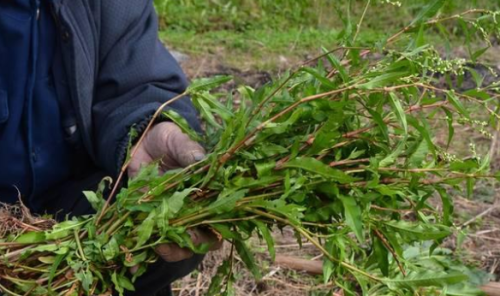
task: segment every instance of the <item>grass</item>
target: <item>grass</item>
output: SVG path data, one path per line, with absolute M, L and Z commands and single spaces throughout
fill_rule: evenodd
M 289 66 L 305 59 L 319 50 L 320 44 L 327 46 L 335 44 L 338 31 L 329 31 L 325 30 L 294 28 L 284 32 L 276 31 L 269 31 L 261 29 L 242 32 L 224 30 L 207 32 L 201 35 L 192 31 L 183 32 L 175 31 L 163 31 L 160 35 L 169 46 L 195 56 L 217 55 L 224 58 L 224 63 L 231 67 L 246 69 L 255 68 L 268 71 L 285 66 Z
M 286 30 L 292 27 L 307 27 L 321 29 L 339 28 L 344 20 L 348 19 L 349 5 L 353 20 L 361 15 L 368 0 L 229 0 L 154 0 L 164 28 L 179 30 L 190 30 L 198 32 L 204 32 L 218 30 L 230 30 L 239 32 L 258 29 L 275 29 Z M 415 16 L 420 11 L 422 7 L 432 2 L 431 0 L 371 0 L 370 15 L 367 15 L 365 23 L 367 27 L 382 30 L 395 26 L 399 27 Z M 481 7 L 487 9 L 500 9 L 500 2 L 496 0 L 461 0 L 459 1 L 450 1 L 443 9 L 443 13 L 449 14 L 473 8 Z M 403 9 L 390 3 L 401 2 Z
M 170 47 L 195 57 L 213 56 L 224 61 L 228 66 L 243 69 L 254 69 L 274 72 L 304 60 L 320 51 L 321 47 L 332 48 L 343 43 L 342 36 L 346 32 L 341 30 L 347 23 L 351 30 L 355 30 L 368 0 L 341 1 L 325 0 L 186 0 L 173 1 L 169 0 L 156 0 L 155 3 L 160 17 L 161 29 L 160 36 Z M 404 9 L 391 4 L 383 4 L 384 0 L 371 0 L 369 12 L 364 19 L 358 40 L 359 45 L 367 44 L 392 34 L 407 24 L 430 0 L 401 0 Z M 449 14 L 474 8 L 500 9 L 500 1 L 486 0 L 453 1 L 444 8 L 442 13 Z M 448 40 L 447 50 L 453 50 L 462 40 Z M 444 44 L 438 32 L 433 43 Z M 447 29 L 458 35 L 462 34 L 454 26 Z

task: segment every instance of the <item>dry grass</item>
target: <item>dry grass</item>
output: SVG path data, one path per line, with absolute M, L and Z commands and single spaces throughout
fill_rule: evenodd
M 14 205 L 0 203 L 0 237 L 4 237 L 7 235 L 16 234 L 20 234 L 27 231 L 38 231 L 47 230 L 51 228 L 55 223 L 55 221 L 51 219 L 47 219 L 35 216 L 31 214 L 30 210 L 21 203 Z
M 256 282 L 253 277 L 244 267 L 244 266 L 237 256 L 234 262 L 235 272 L 237 279 L 235 286 L 236 295 L 286 296 L 293 296 L 306 295 L 312 292 L 327 292 L 333 289 L 331 286 L 321 284 L 321 280 L 304 273 L 295 271 L 287 270 L 273 264 L 267 254 L 267 248 L 265 243 L 256 238 L 252 238 L 250 241 L 252 248 L 257 254 L 257 260 L 263 271 L 263 277 L 261 281 Z M 212 278 L 215 274 L 219 265 L 228 258 L 231 252 L 231 248 L 229 244 L 225 244 L 222 250 L 209 254 L 203 263 L 199 271 L 188 276 L 176 283 L 174 291 L 178 296 L 202 296 L 208 288 Z M 276 241 L 276 250 L 277 254 L 308 258 L 312 260 L 320 260 L 319 253 L 311 244 L 304 242 L 301 247 L 297 242 L 291 229 L 286 228 L 281 232 L 276 230 L 274 234 Z

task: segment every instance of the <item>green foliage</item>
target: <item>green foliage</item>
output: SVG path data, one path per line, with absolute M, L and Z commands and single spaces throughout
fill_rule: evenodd
M 348 42 L 356 35 L 357 45 L 370 46 L 389 37 L 399 29 L 409 24 L 408 21 L 418 16 L 426 5 L 432 2 L 428 0 L 411 0 L 397 1 L 371 0 L 369 8 L 358 33 L 357 27 L 368 0 L 282 0 L 278 1 L 258 0 L 178 0 L 156 0 L 156 6 L 160 15 L 161 37 L 170 47 L 188 54 L 196 59 L 216 58 L 226 66 L 241 69 L 257 69 L 275 73 L 282 71 L 289 64 L 295 64 L 316 53 L 321 46 L 331 48 L 339 44 L 352 45 Z M 451 54 L 456 53 L 456 48 L 464 45 L 464 35 L 471 45 L 466 48 L 472 54 L 480 54 L 489 47 L 473 35 L 466 35 L 468 30 L 454 22 L 444 22 L 436 26 L 421 29 L 420 37 L 415 39 L 416 44 L 433 44 Z M 492 10 L 500 10 L 500 2 L 488 0 L 474 0 L 470 1 L 446 1 L 437 15 L 452 15 L 470 9 L 479 7 Z M 493 51 L 481 59 L 492 62 L 499 60 Z M 432 15 L 433 10 L 431 6 L 426 13 Z M 401 2 L 401 7 L 389 2 Z M 426 34 L 425 29 L 430 29 L 433 34 Z M 424 13 L 420 18 L 424 20 L 428 18 Z
M 155 0 L 155 4 L 163 25 L 169 29 L 202 32 L 218 30 L 243 31 L 259 29 L 287 29 L 291 27 L 330 29 L 343 27 L 342 19 L 346 16 L 346 12 L 351 11 L 353 15 L 362 15 L 366 0 L 346 0 L 340 1 L 326 0 L 179 0 Z M 408 24 L 407 19 L 414 19 L 415 23 L 434 16 L 441 7 L 446 14 L 452 14 L 473 8 L 480 7 L 493 10 L 500 8 L 500 4 L 496 1 L 484 0 L 462 1 L 451 1 L 407 0 L 395 1 L 373 0 L 370 9 L 371 13 L 366 17 L 367 27 L 379 30 L 386 28 L 401 27 Z M 394 4 L 401 2 L 402 7 Z M 421 7 L 427 7 L 423 11 Z
M 175 243 L 199 253 L 207 252 L 209 245 L 194 246 L 187 229 L 204 226 L 233 244 L 232 256 L 238 255 L 256 278 L 262 276 L 246 241 L 255 234 L 266 240 L 271 256 L 275 253 L 272 231 L 276 226 L 293 228 L 298 239 L 307 239 L 324 254 L 324 282 L 335 280 L 335 284 L 353 295 L 416 295 L 476 295 L 483 274 L 458 262 L 452 252 L 437 248 L 455 230 L 452 225 L 453 201 L 448 189 L 471 191 L 476 179 L 498 177 L 488 173 L 489 158 L 481 159 L 474 150 L 473 155 L 451 155 L 447 146 L 436 140 L 430 122 L 446 117 L 444 131 L 452 138 L 455 123 L 476 123 L 468 107 L 475 106 L 491 116 L 491 124 L 496 125 L 498 107 L 492 89 L 487 86 L 477 88 L 475 94 L 444 89 L 434 83 L 436 75 L 464 75 L 464 62 L 443 60 L 433 48 L 420 43 L 425 28 L 441 24 L 433 19 L 444 2 L 437 0 L 425 6 L 415 22 L 393 38 L 384 40 L 363 51 L 350 47 L 335 56 L 330 52 L 313 67 L 305 65 L 281 80 L 258 89 L 240 88 L 237 109 L 232 96 L 221 99 L 208 91 L 227 81 L 224 76 L 194 82 L 189 91 L 205 123 L 205 134 L 197 135 L 173 110 L 164 114 L 194 138 L 203 141 L 209 153 L 204 161 L 159 176 L 156 162 L 145 168 L 118 193 L 114 204 L 106 208 L 102 200 L 105 182 L 96 193 L 85 193 L 99 214 L 64 221 L 46 229 L 28 231 L 12 229 L 0 242 L 0 289 L 6 295 L 99 295 L 115 291 L 122 295 L 157 257 L 153 247 L 163 243 Z M 209 295 L 233 295 L 233 258 L 229 258 L 221 267 L 209 290 Z M 464 22 L 469 35 L 488 37 L 498 34 L 498 27 L 477 25 L 488 19 L 493 20 L 499 14 L 483 12 L 476 20 L 471 11 L 467 18 L 453 17 Z M 356 34 L 346 18 L 345 44 L 356 45 Z M 443 205 L 435 207 L 428 199 L 439 195 Z M 377 53 L 381 56 L 378 60 L 365 59 L 368 53 Z M 138 267 L 134 275 L 129 271 L 131 266 Z

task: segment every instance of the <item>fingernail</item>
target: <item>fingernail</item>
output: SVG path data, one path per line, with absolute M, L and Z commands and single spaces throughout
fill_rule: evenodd
M 136 265 L 130 268 L 130 272 L 133 276 L 139 269 L 139 265 Z
M 193 155 L 193 159 L 197 162 L 201 161 L 205 158 L 205 154 L 204 154 L 200 152 L 194 152 Z

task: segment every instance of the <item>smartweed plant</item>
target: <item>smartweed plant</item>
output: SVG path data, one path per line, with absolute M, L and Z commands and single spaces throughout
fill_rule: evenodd
M 9 223 L 0 240 L 0 290 L 6 295 L 108 295 L 114 291 L 123 296 L 124 290 L 133 290 L 133 281 L 145 272 L 149 264 L 158 260 L 153 248 L 160 243 L 173 242 L 202 254 L 208 250 L 208 245 L 194 246 L 187 231 L 195 227 L 204 228 L 232 244 L 232 252 L 213 280 L 207 295 L 233 295 L 234 274 L 232 270 L 235 256 L 239 256 L 257 279 L 261 273 L 246 242 L 252 235 L 260 236 L 267 244 L 270 257 L 276 256 L 272 229 L 292 227 L 299 241 L 306 239 L 324 255 L 324 281 L 342 289 L 346 295 L 478 295 L 482 277 L 480 273 L 464 265 L 451 251 L 440 248 L 441 242 L 458 230 L 453 223 L 453 199 L 450 188 L 471 195 L 477 180 L 498 178 L 489 171 L 489 157 L 478 155 L 456 155 L 452 150 L 456 125 L 470 125 L 483 135 L 489 135 L 498 123 L 498 84 L 482 85 L 481 77 L 475 74 L 477 86 L 473 89 L 462 91 L 437 84 L 437 77 L 460 80 L 469 67 L 491 44 L 491 39 L 500 37 L 499 12 L 477 9 L 450 16 L 435 16 L 446 1 L 429 2 L 411 23 L 393 36 L 370 47 L 359 47 L 355 41 L 363 22 L 341 34 L 344 44 L 293 70 L 282 79 L 256 90 L 246 87 L 240 87 L 237 107 L 231 94 L 221 99 L 209 91 L 228 81 L 227 76 L 198 80 L 183 94 L 162 106 L 155 116 L 166 118 L 176 123 L 194 139 L 203 143 L 209 152 L 206 159 L 188 167 L 159 175 L 157 164 L 146 167 L 122 189 L 115 185 L 109 197 L 102 196 L 110 182 L 117 185 L 123 179 L 129 159 L 136 151 L 131 151 L 118 180 L 104 180 L 98 191 L 85 193 L 96 211 L 95 215 L 69 219 L 59 223 L 26 216 L 6 207 L 0 218 Z M 443 59 L 437 50 L 425 42 L 426 32 L 451 21 L 459 24 L 470 41 L 475 35 L 484 46 L 477 50 L 470 46 L 471 59 Z M 168 109 L 168 103 L 190 94 L 205 124 L 205 134 L 194 133 L 181 116 Z M 441 126 L 447 136 L 444 142 L 434 136 Z M 136 273 L 129 272 L 134 265 L 139 267 Z M 436 197 L 440 202 L 428 202 Z

